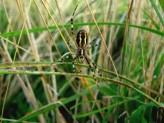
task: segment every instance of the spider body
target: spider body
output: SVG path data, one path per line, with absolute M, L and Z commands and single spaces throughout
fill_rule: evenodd
M 77 51 L 76 56 L 82 58 L 80 59 L 84 58 L 85 54 L 86 56 L 86 50 L 81 48 L 77 49 Z
M 91 47 L 88 43 L 88 35 L 86 31 L 84 30 L 79 30 L 77 34 L 76 39 L 75 38 L 74 30 L 73 25 L 73 20 L 74 14 L 77 8 L 78 7 L 76 7 L 73 13 L 71 20 L 71 31 L 72 35 L 75 40 L 76 44 L 76 54 L 72 53 L 69 52 L 63 55 L 61 59 L 64 60 L 67 55 L 70 54 L 75 55 L 75 56 L 72 61 L 74 72 L 75 70 L 74 68 L 75 60 L 78 58 L 82 59 L 82 63 L 84 58 L 85 62 L 86 61 L 89 66 L 89 67 L 93 74 L 93 77 L 98 87 L 97 81 L 95 75 L 95 71 L 93 71 L 97 69 L 98 71 L 98 73 L 101 77 L 102 76 L 101 72 L 99 70 L 96 65 L 93 61 L 89 56 L 87 53 L 87 52 L 92 46 Z M 68 41 L 68 45 L 73 49 L 73 46 L 72 48 L 70 44 Z M 97 45 L 98 44 L 94 45 L 97 46 Z
M 80 30 L 77 34 L 76 41 L 77 47 L 77 51 L 76 56 L 81 57 L 79 58 L 84 58 L 86 55 L 86 51 L 88 43 L 88 36 L 86 31 L 84 30 Z
M 81 30 L 77 33 L 76 42 L 78 46 L 78 48 L 80 48 L 85 49 L 88 44 L 88 36 L 86 31 L 85 30 Z

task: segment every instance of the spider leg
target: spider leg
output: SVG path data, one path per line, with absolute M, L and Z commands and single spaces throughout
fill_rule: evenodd
M 77 5 L 72 15 L 71 20 L 71 30 L 72 36 L 75 42 L 76 38 L 76 37 L 74 33 L 73 20 L 75 12 L 78 6 L 79 5 Z
M 63 55 L 62 56 L 60 59 L 60 61 L 64 61 L 65 59 L 69 58 L 70 55 L 76 55 L 74 59 L 73 57 L 72 64 L 73 70 L 75 73 L 75 61 L 79 56 L 74 53 L 68 52 Z
M 79 5 L 77 5 L 72 15 L 71 20 L 71 30 L 73 41 L 76 41 L 76 37 L 74 32 L 73 21 L 74 15 L 76 10 L 78 6 Z M 71 46 L 70 41 L 69 39 L 67 43 L 68 45 L 68 46 L 74 50 L 78 50 L 76 49 L 75 48 Z
M 98 41 L 96 44 L 91 44 L 91 43 L 96 41 L 97 40 L 99 35 L 95 37 L 89 44 L 86 48 L 88 50 L 91 48 L 98 46 L 98 43 L 97 45 Z
M 90 43 L 86 48 L 86 50 L 90 50 L 88 49 L 98 46 L 97 44 L 91 45 Z
M 92 59 L 88 56 L 88 57 L 92 63 L 93 67 L 94 65 L 95 70 L 97 70 L 100 77 L 102 77 L 102 74 L 97 66 Z M 109 86 L 110 86 L 106 81 L 105 83 Z
M 92 59 L 91 61 L 94 67 L 98 72 L 99 76 L 102 77 L 102 74 L 95 63 L 94 63 Z
M 87 56 L 84 56 L 84 57 L 86 61 L 89 66 L 89 67 L 93 74 L 93 77 L 95 81 L 98 88 L 99 90 L 99 88 L 95 74 L 95 73 L 92 66 L 91 65 L 89 61 Z
M 75 61 L 78 57 L 78 55 L 76 55 L 75 58 L 73 58 L 72 62 L 73 72 L 75 72 Z
M 69 52 L 67 52 L 63 55 L 62 56 L 60 59 L 60 61 L 64 61 L 65 59 L 69 58 L 69 55 L 74 55 L 76 54 Z
M 94 66 L 95 70 L 97 70 L 100 77 L 102 77 L 102 73 L 100 71 L 97 66 L 91 58 L 87 55 L 87 58 L 91 61 L 93 66 Z
M 73 50 L 78 50 L 70 44 L 70 39 L 67 43 L 69 47 Z

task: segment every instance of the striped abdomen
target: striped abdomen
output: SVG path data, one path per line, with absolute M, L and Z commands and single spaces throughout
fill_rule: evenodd
M 86 31 L 84 30 L 80 30 L 77 35 L 76 40 L 76 44 L 77 42 L 78 47 L 85 48 L 87 46 L 88 42 L 88 36 Z

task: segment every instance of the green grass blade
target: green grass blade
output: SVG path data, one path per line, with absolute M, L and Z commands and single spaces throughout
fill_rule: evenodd
M 164 0 L 159 0 L 160 5 L 164 13 Z
M 159 32 L 161 31 L 150 28 L 142 26 L 137 25 L 129 24 L 129 27 L 137 28 L 140 29 L 151 32 L 158 35 L 163 36 L 164 36 L 164 32 Z M 111 26 L 109 25 L 118 26 L 125 27 L 126 25 L 125 23 L 121 23 L 105 22 L 99 22 L 96 24 L 101 25 L 106 25 Z M 21 34 L 21 31 L 13 31 L 15 32 L 5 33 L 0 34 L 0 36 L 8 38 L 7 37 L 17 36 Z M 38 28 L 33 28 L 29 30 L 29 33 L 33 33 L 37 32 L 46 31 L 47 29 L 46 27 L 40 27 Z M 88 25 L 91 26 L 95 26 L 95 23 L 76 23 L 78 24 L 74 24 L 74 27 L 84 26 Z M 54 26 L 49 26 L 48 28 L 50 30 L 54 30 L 57 28 Z M 69 24 L 64 25 L 65 28 L 70 28 L 71 25 Z M 62 25 L 58 25 L 59 28 L 63 28 L 63 27 Z M 26 34 L 26 31 L 23 31 L 22 34 Z
M 157 6 L 158 5 L 156 5 L 154 0 L 150 0 L 151 3 L 154 9 L 160 20 L 163 26 L 164 26 L 164 19 Z
M 37 110 L 35 110 L 27 115 L 26 115 L 14 123 L 17 123 L 30 119 L 34 117 L 36 117 L 41 114 L 45 112 L 47 112 L 51 110 L 55 110 L 54 109 L 65 105 L 66 104 L 75 100 L 78 98 L 87 94 L 91 92 L 87 89 L 85 90 L 84 90 L 79 93 L 77 93 L 77 94 L 64 99 L 58 100 L 57 102 L 46 105 Z M 98 86 L 93 86 L 89 89 L 91 90 L 95 90 L 97 87 Z

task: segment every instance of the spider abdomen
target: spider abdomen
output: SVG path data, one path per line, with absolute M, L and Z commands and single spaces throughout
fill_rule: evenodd
M 76 40 L 76 44 L 77 42 L 78 47 L 85 48 L 88 43 L 88 36 L 86 31 L 84 30 L 80 30 L 77 35 Z

